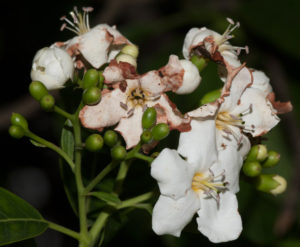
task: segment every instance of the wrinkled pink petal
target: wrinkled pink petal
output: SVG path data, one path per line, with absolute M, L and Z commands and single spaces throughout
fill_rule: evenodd
M 104 70 L 103 75 L 105 79 L 105 83 L 109 84 L 111 83 L 120 82 L 126 79 L 133 79 L 138 77 L 135 67 L 128 63 L 124 62 L 119 62 L 119 64 L 116 60 L 112 60 L 109 65 Z

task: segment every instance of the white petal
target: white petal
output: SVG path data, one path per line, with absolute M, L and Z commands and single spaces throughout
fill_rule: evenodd
M 198 212 L 199 217 L 197 219 L 198 226 L 198 230 L 206 236 L 212 242 L 217 243 L 230 241 L 238 238 L 242 230 L 242 223 L 241 218 L 238 212 L 238 203 L 235 195 L 230 192 L 220 193 L 220 204 L 218 208 L 215 200 L 211 198 L 209 199 L 201 199 L 201 208 Z
M 155 233 L 159 235 L 168 234 L 179 237 L 183 229 L 191 220 L 194 215 L 200 207 L 200 201 L 196 194 L 190 189 L 185 196 L 177 200 L 172 199 L 172 198 L 161 195 L 158 200 L 154 207 L 152 217 L 152 227 Z
M 226 84 L 231 83 L 230 90 L 230 95 L 225 97 L 224 96 L 224 101 L 221 106 L 219 111 L 221 112 L 225 111 L 230 112 L 234 109 L 239 102 L 241 96 L 247 87 L 251 85 L 252 79 L 251 73 L 250 72 L 248 68 L 244 67 L 235 75 L 233 79 L 232 79 L 231 75 L 228 75 L 228 80 L 227 78 Z
M 121 119 L 118 125 L 115 129 L 117 131 L 122 135 L 126 143 L 126 149 L 129 149 L 137 145 L 140 140 L 140 137 L 142 133 L 142 120 L 143 110 L 141 106 L 138 106 L 134 108 L 134 113 L 130 116 L 121 118 Z
M 160 190 L 161 194 L 167 196 L 174 198 L 172 199 L 177 199 L 182 197 L 186 194 L 189 189 L 191 189 L 192 179 L 195 173 L 193 167 L 180 157 L 177 151 L 165 148 L 159 155 L 151 164 L 151 176 L 157 180 Z
M 219 145 L 218 146 L 218 156 L 219 160 L 218 167 L 220 169 L 216 174 L 221 173 L 223 169 L 225 172 L 225 181 L 229 183 L 228 186 L 229 190 L 236 194 L 239 190 L 239 178 L 240 170 L 243 164 L 244 158 L 249 151 L 251 147 L 250 142 L 246 136 L 242 135 L 240 143 L 238 143 L 234 140 L 229 140 L 222 137 L 222 131 L 217 130 L 217 137 Z M 212 171 L 214 168 L 212 166 Z
M 256 70 L 252 73 L 253 75 L 253 83 L 251 87 L 251 88 L 255 88 L 261 90 L 265 95 L 266 97 L 271 91 L 272 93 L 272 88 L 270 84 L 270 79 L 266 76 L 264 72 Z
M 166 87 L 163 83 L 161 78 L 158 73 L 158 71 L 150 71 L 145 74 L 143 74 L 140 78 L 141 87 L 146 91 L 151 93 L 152 95 L 161 94 L 164 90 Z
M 188 112 L 188 115 L 193 118 L 203 118 L 210 117 L 214 116 L 216 112 L 218 109 L 218 104 L 210 103 L 208 104 L 206 104 L 192 111 Z
M 198 171 L 205 171 L 212 166 L 214 162 L 216 162 L 217 158 L 216 139 L 216 128 L 214 119 L 208 119 L 203 121 L 197 120 L 191 120 L 191 127 L 192 127 L 191 131 L 182 133 L 180 135 L 179 141 L 178 152 L 183 156 L 187 158 L 188 163 L 192 164 Z
M 280 121 L 276 114 L 276 110 L 275 110 L 270 102 L 266 97 L 264 92 L 258 89 L 251 88 L 247 88 L 241 97 L 240 104 L 234 109 L 233 114 L 243 113 L 248 109 L 251 104 L 252 110 L 250 113 L 246 114 L 241 118 L 245 121 L 245 127 L 244 132 L 250 132 L 254 137 L 262 135 L 266 133 L 274 127 Z
M 191 62 L 187 60 L 180 60 L 181 66 L 183 67 L 184 71 L 183 81 L 181 86 L 174 92 L 177 94 L 187 94 L 191 93 L 199 86 L 201 79 L 199 71 L 197 67 Z

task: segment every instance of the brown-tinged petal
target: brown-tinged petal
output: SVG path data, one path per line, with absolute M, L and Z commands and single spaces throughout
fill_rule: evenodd
M 87 128 L 94 129 L 101 129 L 101 128 L 114 125 L 120 121 L 121 117 L 126 116 L 127 111 L 120 105 L 126 103 L 126 94 L 121 91 L 119 88 L 113 90 L 108 92 L 102 93 L 102 97 L 101 101 L 97 105 L 91 106 L 85 106 L 80 112 L 79 117 L 83 126 Z
M 121 119 L 118 125 L 115 129 L 117 131 L 122 135 L 126 143 L 126 149 L 129 149 L 133 147 L 138 144 L 141 135 L 143 130 L 142 129 L 142 120 L 143 110 L 141 106 L 138 106 L 134 108 L 133 114 L 130 114 L 130 116 L 121 118 Z
M 154 106 L 157 112 L 157 122 L 160 123 L 166 123 L 169 125 L 170 129 L 176 129 L 180 131 L 181 132 L 189 131 L 191 128 L 190 123 L 190 119 L 187 115 L 183 116 L 177 108 L 175 104 L 169 100 L 168 96 L 166 94 L 162 94 L 160 98 L 157 101 L 149 102 L 148 107 Z
M 270 92 L 267 97 L 270 102 L 271 102 L 272 106 L 276 109 L 277 113 L 278 114 L 282 114 L 287 113 L 291 111 L 292 111 L 293 107 L 290 101 L 286 102 L 282 102 L 278 101 L 275 100 L 275 94 L 274 92 Z
M 193 118 L 204 118 L 211 117 L 215 115 L 217 111 L 219 106 L 218 102 L 216 102 L 212 103 L 206 104 L 192 111 L 188 112 L 188 115 Z
M 159 72 L 157 71 L 151 71 L 144 74 L 140 77 L 140 82 L 142 89 L 152 94 L 153 95 L 158 95 L 162 93 L 165 90 L 166 86 L 163 82 L 162 79 L 163 78 L 159 76 Z

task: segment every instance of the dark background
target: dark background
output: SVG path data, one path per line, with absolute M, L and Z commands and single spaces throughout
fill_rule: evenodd
M 27 139 L 15 140 L 8 136 L 7 131 L 11 112 L 20 112 L 26 116 L 30 124 L 30 128 L 37 134 L 57 143 L 60 135 L 60 121 L 54 115 L 40 111 L 38 104 L 30 98 L 27 89 L 30 82 L 30 70 L 33 57 L 37 50 L 58 41 L 64 41 L 74 36 L 68 31 L 60 32 L 60 17 L 67 14 L 74 6 L 93 6 L 94 10 L 90 17 L 91 26 L 101 23 L 116 24 L 119 30 L 130 40 L 139 46 L 140 52 L 138 63 L 138 72 L 145 72 L 159 67 L 167 63 L 170 53 L 182 56 L 181 51 L 185 35 L 190 28 L 206 26 L 222 33 L 227 25 L 225 17 L 240 21 L 242 27 L 235 32 L 236 38 L 231 41 L 234 45 L 243 46 L 247 44 L 251 54 L 242 56 L 242 60 L 247 62 L 247 66 L 266 71 L 279 100 L 291 100 L 294 106 L 294 111 L 281 117 L 282 123 L 269 133 L 265 142 L 269 148 L 280 152 L 282 158 L 279 166 L 269 172 L 277 172 L 288 180 L 289 185 L 286 193 L 276 197 L 255 191 L 250 185 L 242 181 L 239 194 L 240 212 L 243 218 L 244 230 L 239 240 L 218 246 L 267 246 L 290 247 L 300 246 L 299 221 L 300 159 L 299 116 L 300 96 L 299 72 L 300 50 L 300 20 L 299 16 L 300 2 L 296 0 L 277 1 L 271 0 L 238 1 L 210 0 L 197 1 L 189 0 L 153 0 L 106 0 L 74 1 L 58 0 L 44 1 L 5 1 L 1 2 L 0 40 L 0 60 L 1 66 L 0 129 L 2 142 L 0 184 L 25 199 L 38 209 L 45 218 L 77 230 L 77 221 L 66 199 L 58 169 L 57 155 L 50 151 L 33 146 Z M 189 246 L 193 245 L 212 246 L 200 233 L 193 233 L 193 225 L 189 226 L 180 239 L 167 236 L 158 237 L 151 230 L 151 217 L 140 210 L 131 214 L 128 222 L 108 246 L 116 246 L 126 243 L 132 246 Z M 212 64 L 202 74 L 203 80 L 198 90 L 193 95 L 175 99 L 183 112 L 196 107 L 200 96 L 221 85 L 214 74 L 216 70 Z M 74 241 L 51 230 L 36 239 L 37 246 L 77 246 Z M 129 177 L 132 181 L 140 175 L 147 176 L 148 168 L 134 168 Z M 134 184 L 138 187 L 143 187 L 143 180 L 139 179 Z M 149 183 L 153 182 L 150 178 L 146 178 Z

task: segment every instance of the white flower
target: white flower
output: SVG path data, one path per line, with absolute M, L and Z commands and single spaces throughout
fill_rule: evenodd
M 62 88 L 66 81 L 73 78 L 74 66 L 72 59 L 68 53 L 64 50 L 60 48 L 54 47 L 45 47 L 37 52 L 33 60 L 32 68 L 31 73 L 31 79 L 34 81 L 39 81 L 43 83 L 49 90 L 55 89 Z
M 233 46 L 227 41 L 234 36 L 230 34 L 240 25 L 237 21 L 236 25 L 231 19 L 227 18 L 229 25 L 225 32 L 221 35 L 218 33 L 205 27 L 199 28 L 194 28 L 190 29 L 185 38 L 183 48 L 183 54 L 186 59 L 190 58 L 193 53 L 212 59 L 213 61 L 220 62 L 223 64 L 228 64 L 232 66 L 237 67 L 242 63 L 238 60 L 238 56 L 241 50 L 244 49 L 248 52 L 248 47 L 239 47 Z
M 74 57 L 80 54 L 94 67 L 98 69 L 104 64 L 114 59 L 121 50 L 123 46 L 130 43 L 114 26 L 112 27 L 106 24 L 100 24 L 94 27 L 95 28 L 90 28 L 89 23 L 89 19 L 88 14 L 93 8 L 83 8 L 83 14 L 79 13 L 75 6 L 74 11 L 69 12 L 72 17 L 73 22 L 68 19 L 64 16 L 61 19 L 67 22 L 63 24 L 61 30 L 66 29 L 70 30 L 78 35 L 74 37 L 74 38 L 63 43 L 59 42 L 56 44 L 59 46 L 64 46 L 71 56 Z M 84 61 L 79 57 L 76 62 L 76 66 L 80 68 L 84 66 Z
M 152 226 L 154 231 L 158 234 L 170 234 L 176 236 L 180 236 L 182 230 L 191 220 L 197 211 L 198 216 L 197 220 L 198 226 L 198 230 L 208 237 L 210 241 L 217 243 L 233 240 L 239 236 L 242 229 L 242 225 L 241 218 L 238 212 L 238 205 L 236 197 L 234 193 L 230 188 L 230 184 L 237 184 L 238 177 L 232 176 L 227 169 L 227 164 L 236 163 L 229 152 L 226 157 L 229 162 L 220 162 L 216 146 L 215 125 L 214 120 L 209 120 L 199 121 L 191 120 L 192 131 L 202 133 L 196 136 L 191 135 L 191 131 L 180 134 L 180 141 L 178 151 L 168 149 L 164 149 L 151 165 L 151 175 L 157 180 L 161 194 L 153 210 Z M 189 140 L 189 146 L 182 139 Z M 185 160 L 181 158 L 178 152 L 187 159 Z

